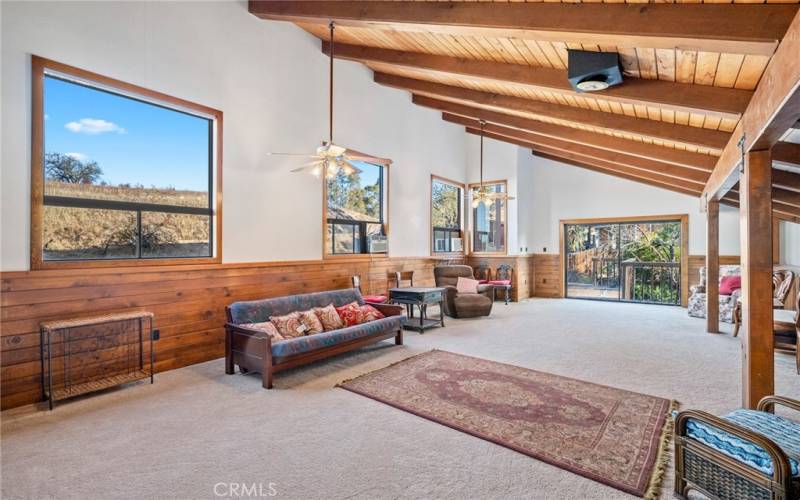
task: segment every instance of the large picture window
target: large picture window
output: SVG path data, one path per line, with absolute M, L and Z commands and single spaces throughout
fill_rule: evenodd
M 507 202 L 501 199 L 497 199 L 488 204 L 482 203 L 475 204 L 472 208 L 472 249 L 474 253 L 503 254 L 507 252 L 506 246 L 507 224 Z M 484 188 L 490 192 L 506 193 L 506 181 L 497 181 L 483 184 Z M 471 184 L 470 188 L 473 200 L 481 186 L 477 184 Z
M 456 182 L 447 180 L 433 175 L 431 181 L 431 214 L 432 236 L 432 253 L 450 253 L 463 251 L 462 236 L 463 185 Z
M 351 162 L 359 171 L 347 174 L 341 170 L 326 177 L 326 234 L 325 239 L 327 255 L 384 254 L 388 252 L 388 245 L 384 222 L 385 206 L 386 165 L 361 161 Z
M 217 182 L 220 112 L 39 58 L 34 58 L 34 140 L 32 252 L 32 268 L 69 263 L 112 263 L 120 260 L 159 263 L 176 261 L 218 261 Z

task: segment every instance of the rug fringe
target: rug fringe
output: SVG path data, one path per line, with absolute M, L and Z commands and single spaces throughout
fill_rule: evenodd
M 432 350 L 425 351 L 394 362 L 380 368 L 376 369 L 370 371 L 342 381 L 336 384 L 334 387 L 342 387 L 343 385 L 356 380 L 362 377 L 373 373 L 377 371 L 383 370 L 399 364 L 430 353 L 441 350 L 437 349 L 430 349 Z
M 674 430 L 675 419 L 673 413 L 678 409 L 679 405 L 678 401 L 672 400 L 668 412 L 662 431 L 660 439 L 659 446 L 652 474 L 647 488 L 643 496 L 644 500 L 655 500 L 659 498 L 662 483 L 669 463 L 672 439 Z

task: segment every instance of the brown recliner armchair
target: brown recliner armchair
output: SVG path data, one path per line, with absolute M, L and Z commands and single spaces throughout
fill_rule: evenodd
M 456 286 L 459 277 L 474 279 L 472 267 L 465 265 L 447 265 L 433 268 L 436 286 L 445 288 L 444 313 L 451 317 L 464 318 L 490 315 L 493 303 L 493 286 L 489 284 L 478 284 L 478 294 L 458 294 Z

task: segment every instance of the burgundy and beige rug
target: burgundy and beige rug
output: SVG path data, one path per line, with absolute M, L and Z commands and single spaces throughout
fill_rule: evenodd
M 666 448 L 671 432 L 671 420 L 667 417 L 675 403 L 669 400 L 519 367 L 443 351 L 433 350 L 342 383 L 340 387 L 475 436 L 482 438 L 634 495 L 656 498 L 667 459 Z

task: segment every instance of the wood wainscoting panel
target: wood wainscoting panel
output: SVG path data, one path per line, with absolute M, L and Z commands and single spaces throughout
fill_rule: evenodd
M 690 255 L 688 260 L 689 262 L 689 274 L 688 279 L 689 283 L 689 287 L 691 287 L 699 284 L 700 278 L 700 268 L 706 265 L 706 255 Z M 737 255 L 720 255 L 720 265 L 736 265 L 740 264 L 740 257 Z
M 562 297 L 562 275 L 561 258 L 560 254 L 539 253 L 534 255 L 533 260 L 535 269 L 534 274 L 535 278 L 534 283 L 534 297 L 557 298 Z
M 160 329 L 160 340 L 156 342 L 156 371 L 161 372 L 222 357 L 224 353 L 224 307 L 232 302 L 351 287 L 351 276 L 361 275 L 363 293 L 386 293 L 388 271 L 415 271 L 415 285 L 434 285 L 433 269 L 441 260 L 429 257 L 389 258 L 365 258 L 358 259 L 226 264 L 48 270 L 0 273 L 2 292 L 0 300 L 0 385 L 2 410 L 41 400 L 39 323 L 46 320 L 65 319 L 102 314 L 147 310 L 155 313 L 155 328 Z
M 512 289 L 510 295 L 511 300 L 515 302 L 533 297 L 534 269 L 533 256 L 529 255 L 492 256 L 480 255 L 470 255 L 467 260 L 467 264 L 473 267 L 487 267 L 491 269 L 493 280 L 495 276 L 497 267 L 502 264 L 509 264 L 513 269 Z

